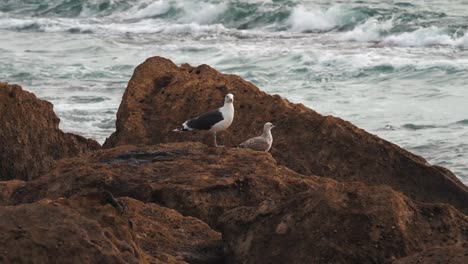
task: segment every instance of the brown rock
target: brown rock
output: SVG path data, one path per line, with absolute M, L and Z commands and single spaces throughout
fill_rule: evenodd
M 42 199 L 61 199 L 58 197 L 73 197 L 64 200 L 76 201 L 76 195 L 88 197 L 97 191 L 107 190 L 117 197 L 127 196 L 146 202 L 155 202 L 162 206 L 173 208 L 184 215 L 196 217 L 223 232 L 228 263 L 387 263 L 437 247 L 461 246 L 468 241 L 468 218 L 448 205 L 434 205 L 415 202 L 387 186 L 371 187 L 361 183 L 340 183 L 323 177 L 303 176 L 277 164 L 270 154 L 239 148 L 212 148 L 200 143 L 185 142 L 142 147 L 125 146 L 97 151 L 78 157 L 60 160 L 48 173 L 33 181 L 9 185 L 8 191 L 10 204 L 30 202 L 36 204 Z M 218 241 L 206 230 L 207 238 L 197 232 L 197 238 L 192 238 L 187 228 L 198 224 L 193 223 L 184 225 L 170 215 L 175 212 L 171 210 L 157 211 L 131 199 L 120 199 L 123 205 L 110 196 L 105 196 L 103 200 L 112 205 L 115 215 L 107 215 L 102 219 L 128 215 L 135 237 L 134 241 L 146 259 L 155 258 L 163 262 L 184 261 L 191 263 L 216 263 L 222 258 Z M 79 211 L 80 216 L 93 218 L 87 210 Z M 183 244 L 192 239 L 194 247 Z M 82 208 L 95 208 L 100 206 L 90 205 Z M 175 234 L 168 231 L 181 231 Z
M 416 254 L 398 260 L 393 263 L 395 264 L 443 264 L 447 263 L 454 264 L 464 264 L 468 263 L 468 247 L 456 246 L 451 246 L 447 247 L 442 247 L 432 248 Z
M 59 161 L 54 169 L 40 178 L 16 189 L 10 197 L 13 204 L 36 201 L 45 197 L 49 198 L 68 197 L 75 194 L 99 190 L 109 190 L 117 197 L 128 196 L 146 202 L 154 202 L 166 207 L 173 208 L 185 215 L 194 216 L 215 227 L 219 216 L 228 210 L 244 205 L 255 205 L 266 199 L 280 197 L 318 188 L 327 188 L 336 184 L 334 180 L 318 177 L 302 176 L 286 168 L 277 165 L 269 153 L 259 153 L 248 149 L 226 148 L 212 148 L 200 143 L 173 143 L 146 147 L 124 146 L 112 149 L 98 151 L 79 157 Z
M 118 216 L 115 209 L 110 206 L 100 206 L 94 202 L 76 201 L 71 201 L 64 199 L 58 200 L 43 200 L 36 203 L 0 208 L 0 247 L 2 251 L 0 257 L 2 263 L 119 263 L 148 263 L 145 259 L 145 255 L 135 242 L 128 226 L 127 220 Z
M 162 208 L 154 204 L 147 204 L 127 198 L 121 200 L 127 209 L 127 213 L 122 213 L 109 205 L 105 195 L 93 193 L 86 196 L 75 196 L 70 199 L 44 200 L 30 204 L 0 208 L 0 249 L 0 263 L 7 263 L 190 263 L 219 263 L 222 253 L 219 234 L 210 229 L 207 225 L 196 219 L 182 216 L 174 210 Z
M 371 185 L 389 185 L 411 197 L 426 202 L 441 202 L 451 204 L 463 212 L 468 213 L 468 188 L 459 181 L 449 170 L 428 164 L 423 158 L 410 153 L 355 126 L 350 123 L 331 116 L 325 117 L 300 104 L 294 104 L 276 95 L 269 95 L 261 91 L 257 87 L 235 75 L 222 74 L 206 65 L 192 67 L 186 64 L 178 67 L 169 60 L 159 57 L 152 57 L 137 67 L 127 87 L 117 115 L 117 131 L 105 142 L 105 148 L 128 144 L 141 144 L 145 145 L 170 142 L 207 140 L 204 132 L 175 133 L 171 131 L 187 119 L 222 105 L 224 95 L 229 92 L 234 93 L 236 113 L 232 126 L 226 131 L 219 134 L 220 144 L 236 145 L 258 133 L 266 121 L 272 121 L 276 126 L 273 132 L 274 142 L 271 152 L 277 161 L 301 174 L 326 176 L 341 181 L 361 181 Z
M 0 83 L 0 180 L 16 179 L 29 180 L 38 176 L 41 172 L 46 170 L 51 166 L 54 161 L 62 158 L 75 156 L 88 151 L 99 149 L 100 145 L 96 141 L 84 138 L 77 135 L 62 132 L 59 128 L 59 119 L 53 111 L 53 107 L 51 103 L 39 99 L 33 94 L 22 90 L 20 86 L 4 83 Z
M 213 230 L 205 223 L 193 217 L 185 217 L 176 211 L 171 209 L 161 207 L 155 204 L 149 203 L 145 204 L 141 202 L 128 198 L 120 199 L 128 205 L 127 213 L 132 222 L 133 229 L 136 234 L 136 238 L 143 251 L 152 257 L 162 261 L 164 263 L 164 259 L 174 259 L 178 261 L 190 263 L 201 263 L 206 264 L 213 263 L 224 263 L 224 256 L 221 238 L 221 234 Z
M 387 263 L 435 247 L 447 247 L 453 245 L 461 245 L 468 241 L 468 217 L 447 205 L 440 204 L 434 205 L 415 202 L 388 187 L 369 187 L 359 183 L 338 184 L 335 188 L 321 189 L 273 201 L 254 207 L 243 207 L 229 211 L 221 217 L 221 223 L 227 263 Z M 440 251 L 435 254 L 451 255 Z
M 25 181 L 15 180 L 11 180 L 9 181 L 0 181 L 0 205 L 6 205 L 11 203 L 14 202 L 10 200 L 12 194 L 16 192 L 18 190 L 25 187 L 26 186 L 26 182 Z

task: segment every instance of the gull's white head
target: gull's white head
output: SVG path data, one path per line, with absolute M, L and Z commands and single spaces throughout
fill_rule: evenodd
M 266 131 L 270 130 L 275 127 L 271 122 L 268 122 L 264 124 L 264 131 Z
M 229 103 L 233 103 L 234 99 L 234 95 L 229 93 L 229 94 L 226 95 L 225 98 L 224 102 L 225 104 Z

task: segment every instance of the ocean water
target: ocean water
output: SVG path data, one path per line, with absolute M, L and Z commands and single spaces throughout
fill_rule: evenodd
M 18 84 L 53 103 L 63 130 L 94 138 L 101 142 L 115 130 L 115 117 L 123 92 L 135 66 L 151 56 L 160 55 L 179 63 L 208 64 L 223 72 L 238 74 L 270 93 L 277 93 L 295 102 L 300 102 L 323 114 L 338 116 L 426 158 L 429 162 L 447 167 L 456 173 L 464 183 L 468 182 L 468 0 L 400 0 L 298 1 L 288 0 L 233 0 L 229 1 L 197 0 L 0 0 L 0 81 Z

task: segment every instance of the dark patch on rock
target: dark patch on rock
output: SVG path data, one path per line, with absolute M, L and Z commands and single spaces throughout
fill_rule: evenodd
M 131 151 L 124 153 L 118 154 L 117 156 L 108 158 L 104 160 L 101 160 L 102 163 L 117 164 L 142 165 L 153 162 L 168 161 L 173 160 L 177 158 L 188 154 L 188 152 L 184 150 L 174 150 L 172 151 L 156 151 L 152 152 L 138 151 Z

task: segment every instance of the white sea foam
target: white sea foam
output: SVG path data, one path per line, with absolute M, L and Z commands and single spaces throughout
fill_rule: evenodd
M 125 15 L 129 18 L 138 19 L 155 17 L 166 13 L 170 10 L 171 6 L 169 2 L 160 0 L 161 1 L 146 1 L 142 2 L 138 5 L 136 5 L 126 12 L 125 11 Z
M 405 32 L 400 34 L 387 36 L 382 39 L 382 42 L 388 44 L 397 46 L 408 47 L 435 46 L 433 45 L 459 46 L 468 46 L 468 33 L 462 36 L 457 38 L 449 35 L 439 28 L 434 26 L 426 28 L 422 28 L 412 32 Z
M 183 16 L 178 19 L 179 22 L 184 23 L 189 23 L 206 24 L 215 23 L 218 19 L 222 13 L 224 13 L 227 9 L 227 5 L 224 3 L 215 4 L 203 2 L 201 3 L 196 3 L 191 1 L 187 2 L 183 2 L 179 3 L 179 7 L 183 8 L 184 12 Z
M 169 34 L 198 34 L 207 33 L 220 34 L 228 31 L 222 24 L 206 25 L 202 25 L 195 23 L 189 23 L 187 24 L 175 24 L 161 25 L 159 28 L 159 32 L 161 32 Z
M 83 25 L 79 28 L 85 30 L 93 28 L 91 30 L 104 34 L 123 34 L 127 33 L 138 34 L 150 34 L 163 33 L 169 35 L 184 35 L 189 34 L 193 35 L 206 34 L 220 34 L 230 31 L 220 24 L 208 25 L 201 25 L 196 23 L 178 24 L 173 24 L 161 22 L 159 23 L 151 23 L 153 22 L 144 20 L 133 23 L 128 23 L 124 24 L 120 23 L 115 23 L 91 26 L 93 25 Z
M 350 26 L 355 23 L 355 16 L 359 17 L 360 12 L 345 5 L 335 5 L 328 9 L 301 5 L 293 6 L 289 17 L 285 22 L 290 31 L 274 32 L 278 28 L 286 29 L 275 22 L 269 25 L 261 25 L 255 28 L 243 31 L 228 27 L 222 24 L 222 15 L 232 6 L 224 2 L 196 2 L 185 0 L 158 1 L 140 0 L 135 2 L 130 9 L 116 12 L 113 16 L 101 16 L 66 18 L 57 17 L 11 16 L 0 12 L 0 29 L 26 30 L 48 32 L 94 33 L 107 35 L 112 34 L 146 34 L 163 33 L 171 35 L 190 34 L 195 35 L 206 34 L 237 35 L 250 38 L 269 36 L 278 37 L 282 33 L 295 34 L 299 32 L 325 32 L 335 29 L 339 31 Z M 368 42 L 379 43 L 389 46 L 412 47 L 436 46 L 440 45 L 458 47 L 468 47 L 468 33 L 461 35 L 453 36 L 444 29 L 435 26 L 424 28 L 409 32 L 392 32 L 397 22 L 392 19 L 382 20 L 372 17 L 348 31 L 333 33 L 335 40 L 343 42 L 349 41 L 366 43 Z M 171 16 L 158 17 L 171 11 Z M 258 3 L 272 3 L 259 1 L 252 1 Z M 265 10 L 270 10 L 268 6 Z
M 369 42 L 375 42 L 381 40 L 381 35 L 389 31 L 393 26 L 393 19 L 381 22 L 374 19 L 370 19 L 366 21 L 366 22 L 355 27 L 353 30 L 345 32 L 337 38 L 338 40 L 343 41 Z
M 353 30 L 341 33 L 335 38 L 339 41 L 368 42 L 375 42 L 382 43 L 387 45 L 403 47 L 419 47 L 440 45 L 457 47 L 468 46 L 468 33 L 460 37 L 451 36 L 443 29 L 433 26 L 425 28 L 421 28 L 411 32 L 394 33 L 390 33 L 394 25 L 393 19 L 382 21 L 378 21 L 374 19 L 369 19 L 364 23 L 356 26 Z
M 206 25 L 200 24 L 194 22 L 190 23 L 168 23 L 158 20 L 141 20 L 131 23 L 114 22 L 112 23 L 102 23 L 102 20 L 95 19 L 91 20 L 83 20 L 64 18 L 30 18 L 24 19 L 4 18 L 0 18 L 0 29 L 10 29 L 23 30 L 34 27 L 38 31 L 54 33 L 55 32 L 66 32 L 68 31 L 94 33 L 106 35 L 113 34 L 125 34 L 129 33 L 136 34 L 146 34 L 163 33 L 171 35 L 190 34 L 196 35 L 201 34 L 216 34 L 229 33 L 231 30 L 226 29 L 222 24 L 210 24 Z
M 161 0 L 157 1 L 147 0 L 141 0 L 130 9 L 121 13 L 114 14 L 113 17 L 128 19 L 137 19 L 154 18 L 167 13 L 172 9 L 176 12 L 171 17 L 165 19 L 184 24 L 196 23 L 201 24 L 207 24 L 216 23 L 221 14 L 225 12 L 228 7 L 226 3 L 197 2 L 184 0 L 176 0 L 168 1 Z
M 34 21 L 27 20 L 21 19 L 6 18 L 8 19 L 1 18 L 3 19 L 0 19 L 0 29 L 10 29 L 23 28 L 34 24 Z
M 291 27 L 291 30 L 295 32 L 319 32 L 328 31 L 336 27 L 339 23 L 339 19 L 341 12 L 340 6 L 335 6 L 325 11 L 320 9 L 310 10 L 301 5 L 294 8 L 289 18 L 289 22 Z

